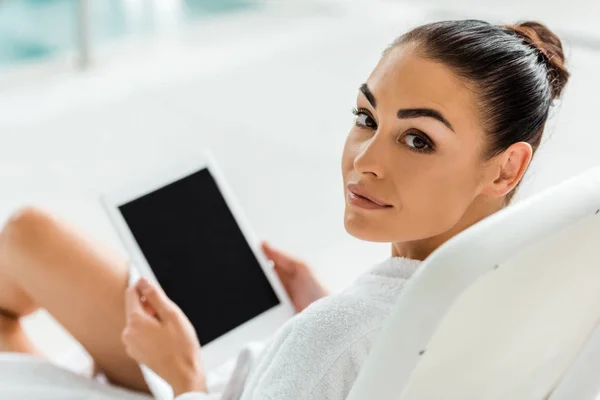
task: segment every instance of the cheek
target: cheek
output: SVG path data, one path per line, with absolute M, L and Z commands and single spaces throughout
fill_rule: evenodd
M 408 225 L 419 231 L 417 235 L 422 238 L 434 236 L 449 230 L 457 224 L 473 201 L 477 193 L 479 178 L 477 163 L 463 159 L 457 160 L 436 160 L 440 162 L 424 163 L 420 169 L 414 166 L 409 170 L 414 172 L 403 176 L 398 186 L 399 194 L 402 204 L 402 212 L 398 215 Z

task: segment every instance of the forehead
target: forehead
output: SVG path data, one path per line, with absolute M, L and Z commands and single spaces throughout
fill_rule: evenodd
M 387 52 L 377 65 L 367 81 L 367 85 L 374 95 L 377 101 L 377 109 L 388 108 L 395 110 L 402 108 L 430 107 L 442 112 L 459 131 L 461 124 L 464 129 L 479 125 L 476 106 L 477 100 L 475 95 L 468 85 L 446 66 L 440 63 L 429 60 L 417 55 L 412 47 L 399 46 Z

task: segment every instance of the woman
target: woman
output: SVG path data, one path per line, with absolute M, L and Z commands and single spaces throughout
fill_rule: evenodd
M 5 225 L 0 242 L 0 307 L 3 311 L 0 345 L 8 350 L 34 353 L 18 324 L 19 318 L 43 306 L 91 353 L 97 365 L 113 383 L 133 390 L 146 390 L 137 362 L 146 364 L 170 383 L 181 399 L 232 398 L 253 399 L 344 399 L 398 293 L 423 259 L 450 238 L 508 204 L 539 145 L 552 102 L 559 97 L 568 79 L 560 40 L 542 24 L 531 22 L 503 27 L 473 20 L 442 22 L 421 26 L 400 37 L 389 47 L 358 94 L 355 126 L 350 131 L 342 158 L 346 230 L 359 239 L 391 243 L 392 258 L 376 266 L 343 293 L 319 300 L 303 311 L 306 306 L 326 294 L 307 267 L 265 245 L 264 251 L 274 264 L 298 311 L 302 311 L 277 333 L 267 348 L 259 355 L 243 353 L 225 394 L 208 394 L 199 343 L 189 321 L 161 290 L 143 279 L 127 292 L 127 262 L 102 250 L 52 216 L 34 209 L 24 209 Z M 98 393 L 104 389 L 94 383 L 79 381 L 61 387 Z

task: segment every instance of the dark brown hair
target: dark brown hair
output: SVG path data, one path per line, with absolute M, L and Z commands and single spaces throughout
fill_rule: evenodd
M 561 94 L 569 77 L 565 64 L 565 57 L 560 39 L 544 25 L 536 22 L 526 22 L 514 25 L 500 26 L 477 20 L 440 21 L 418 27 L 400 37 L 392 44 L 391 48 L 399 45 L 414 44 L 417 52 L 424 57 L 445 64 L 473 88 L 482 104 L 480 112 L 488 138 L 485 154 L 486 160 L 501 153 L 515 142 L 528 142 L 535 151 L 539 146 L 551 105 Z

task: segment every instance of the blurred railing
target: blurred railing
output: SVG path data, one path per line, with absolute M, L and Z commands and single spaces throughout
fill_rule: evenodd
M 89 66 L 91 59 L 91 25 L 90 0 L 77 0 L 77 35 L 76 39 L 77 43 L 78 63 L 79 67 L 83 69 Z

